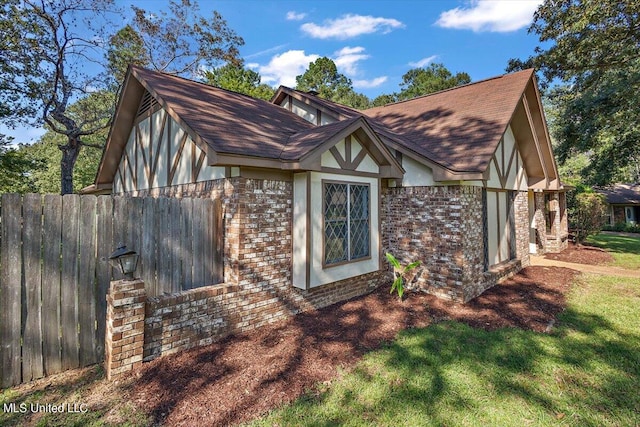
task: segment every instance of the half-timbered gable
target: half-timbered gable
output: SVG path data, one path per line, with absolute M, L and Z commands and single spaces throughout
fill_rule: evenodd
M 162 108 L 149 92 L 145 92 L 140 104 L 119 165 L 113 181 L 113 191 L 117 193 L 186 184 L 225 178 L 225 167 L 209 166 L 206 161 L 206 152 L 197 145 L 187 131 Z

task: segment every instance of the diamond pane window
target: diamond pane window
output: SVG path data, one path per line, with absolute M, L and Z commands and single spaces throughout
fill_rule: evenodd
M 324 216 L 324 263 L 327 265 L 350 261 L 370 256 L 369 186 L 339 183 L 325 183 L 323 207 Z

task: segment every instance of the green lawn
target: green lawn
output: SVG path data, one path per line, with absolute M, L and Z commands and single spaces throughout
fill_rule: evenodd
M 595 246 L 603 248 L 610 252 L 614 258 L 613 265 L 629 269 L 640 269 L 640 234 L 632 237 L 599 233 L 598 235 L 589 237 L 586 242 Z
M 514 329 L 506 329 L 490 332 L 474 329 L 457 322 L 445 322 L 427 328 L 404 331 L 394 343 L 365 357 L 355 370 L 330 386 L 310 393 L 293 404 L 251 424 L 257 426 L 289 425 L 304 426 L 400 426 L 477 426 L 481 425 L 520 426 L 526 425 L 623 426 L 640 426 L 640 319 L 637 308 L 640 304 L 640 287 L 636 280 L 588 275 L 582 278 L 571 293 L 569 306 L 559 319 L 556 327 L 550 335 Z

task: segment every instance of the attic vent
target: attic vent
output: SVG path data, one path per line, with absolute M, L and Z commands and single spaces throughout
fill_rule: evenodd
M 148 111 L 153 109 L 158 103 L 156 99 L 147 91 L 145 91 L 145 93 L 142 98 L 137 114 L 137 118 L 138 117 L 148 112 Z

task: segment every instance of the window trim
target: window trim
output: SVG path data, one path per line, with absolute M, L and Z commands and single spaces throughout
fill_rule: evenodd
M 322 200 L 321 204 L 322 210 L 321 214 L 322 224 L 322 268 L 324 269 L 351 264 L 372 259 L 372 249 L 371 245 L 372 237 L 371 210 L 371 184 L 367 182 L 350 181 L 346 181 L 330 179 L 321 179 L 322 195 Z M 325 216 L 326 184 L 340 184 L 347 185 L 348 190 L 348 194 L 350 194 L 349 186 L 362 186 L 367 187 L 368 197 L 367 218 L 369 234 L 368 245 L 368 256 L 326 264 L 326 247 Z M 348 230 L 349 238 L 348 248 L 350 248 L 350 231 L 349 222 L 350 224 L 349 207 L 347 213 Z M 350 204 L 349 197 L 347 197 L 348 207 Z M 347 254 L 350 258 L 350 249 Z

